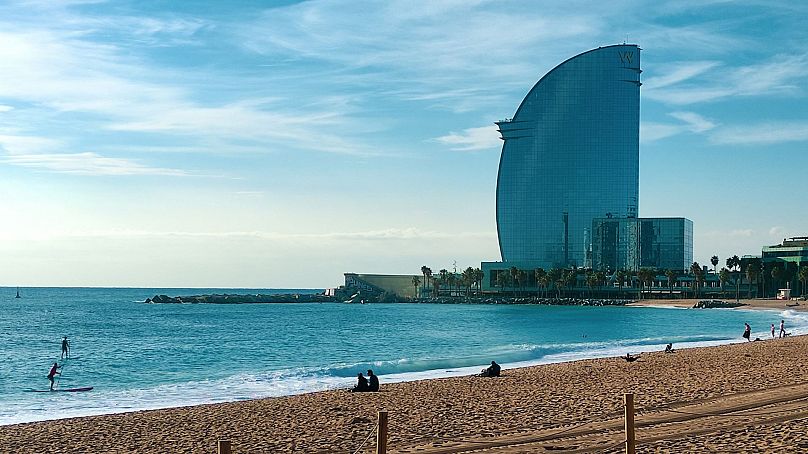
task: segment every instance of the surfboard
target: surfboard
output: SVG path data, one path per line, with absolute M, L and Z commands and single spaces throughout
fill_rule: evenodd
M 66 388 L 62 389 L 44 390 L 30 390 L 33 392 L 83 392 L 90 391 L 94 389 L 94 387 L 81 387 L 77 388 Z

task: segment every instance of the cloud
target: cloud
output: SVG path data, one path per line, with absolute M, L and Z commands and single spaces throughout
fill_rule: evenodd
M 696 113 L 680 111 L 670 113 L 669 115 L 686 123 L 685 128 L 694 133 L 699 133 L 708 131 L 716 127 L 716 124 Z
M 676 84 L 689 80 L 710 70 L 721 64 L 715 61 L 692 61 L 690 62 L 679 62 L 666 65 L 659 65 L 657 70 L 665 75 L 650 77 L 643 79 L 643 91 L 644 93 Z
M 786 95 L 802 91 L 801 87 L 808 76 L 808 54 L 803 53 L 794 55 L 780 54 L 769 58 L 765 61 L 757 64 L 732 67 L 726 64 L 719 65 L 714 62 L 696 62 L 688 63 L 682 68 L 674 69 L 669 75 L 647 79 L 644 83 L 644 97 L 673 105 L 684 105 L 717 100 L 733 96 L 759 96 Z
M 799 142 L 808 141 L 808 121 L 794 122 L 788 121 L 786 122 L 769 122 L 751 125 L 736 126 L 720 128 L 710 138 L 711 142 L 718 144 L 749 145 L 764 145 L 791 142 Z
M 770 228 L 768 232 L 770 236 L 779 236 L 783 234 L 784 228 L 780 226 L 775 226 Z
M 105 157 L 89 152 L 82 153 L 42 154 L 33 154 L 11 155 L 4 158 L 0 158 L 0 162 L 5 162 L 12 165 L 48 170 L 59 173 L 82 175 L 113 175 L 117 176 L 130 175 L 189 176 L 188 172 L 182 170 L 151 167 L 143 165 L 131 160 Z
M 471 151 L 500 148 L 502 143 L 499 137 L 499 133 L 496 125 L 471 128 L 466 129 L 459 133 L 453 132 L 447 135 L 441 136 L 434 139 L 439 142 L 450 147 L 451 150 L 460 151 Z
M 641 143 L 648 143 L 687 132 L 696 133 L 702 133 L 711 130 L 716 127 L 715 123 L 694 112 L 676 111 L 668 115 L 683 122 L 674 124 L 673 123 L 641 122 L 640 127 L 640 139 Z
M 13 108 L 12 106 L 4 105 L 0 104 L 0 112 L 7 112 L 13 110 Z

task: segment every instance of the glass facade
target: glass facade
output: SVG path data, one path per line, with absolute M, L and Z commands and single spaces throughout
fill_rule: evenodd
M 499 244 L 503 261 L 525 263 L 546 268 L 586 265 L 593 218 L 607 217 L 633 218 L 637 216 L 639 181 L 639 116 L 640 50 L 638 46 L 625 44 L 599 48 L 578 55 L 560 64 L 539 80 L 524 99 L 512 119 L 497 122 L 504 143 L 501 156 L 497 184 L 496 209 Z
M 683 218 L 597 218 L 592 221 L 592 269 L 605 270 L 611 271 L 622 270 L 638 271 L 641 267 L 687 271 L 693 262 L 693 224 L 691 220 Z

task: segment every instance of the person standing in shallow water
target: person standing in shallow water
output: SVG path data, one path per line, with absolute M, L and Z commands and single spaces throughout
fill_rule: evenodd
M 743 333 L 743 337 L 748 341 L 751 341 L 750 336 L 751 338 L 751 328 L 749 324 L 747 323 L 745 323 L 745 328 Z
M 771 335 L 774 340 L 775 337 L 775 326 L 772 322 L 771 327 Z
M 784 328 L 784 320 L 781 320 L 780 325 L 779 337 L 782 338 L 786 335 L 786 332 Z

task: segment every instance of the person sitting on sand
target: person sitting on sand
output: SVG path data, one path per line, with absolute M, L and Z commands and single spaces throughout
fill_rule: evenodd
M 480 375 L 484 377 L 499 377 L 501 372 L 501 366 L 494 361 L 493 360 L 488 368 L 482 370 Z
M 633 362 L 639 359 L 639 355 L 635 356 L 633 356 L 629 353 L 627 353 L 625 357 L 622 358 L 629 362 Z
M 50 390 L 53 391 L 54 383 L 54 376 L 58 374 L 58 376 L 62 374 L 57 370 L 62 367 L 60 366 L 55 362 L 54 363 L 47 377 L 49 379 L 50 383 Z
M 367 371 L 369 383 L 369 391 L 374 392 L 378 392 L 379 390 L 379 381 L 378 377 L 374 374 L 372 370 L 367 370 Z
M 673 353 L 674 351 L 674 349 L 672 347 L 672 343 L 668 343 L 664 351 L 666 353 Z
M 751 328 L 749 324 L 747 323 L 745 323 L 745 328 L 742 337 L 746 339 L 747 341 L 751 341 L 750 337 L 751 335 Z
M 366 392 L 370 390 L 369 388 L 368 381 L 363 375 L 360 371 L 357 377 L 358 378 L 358 382 L 356 386 L 352 389 L 351 388 L 351 392 Z

